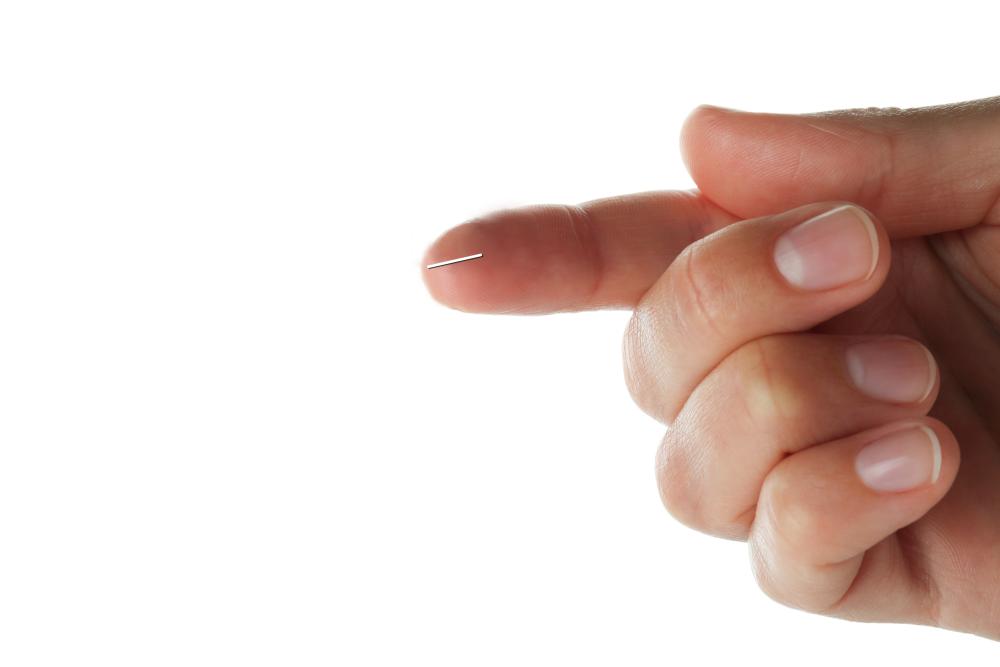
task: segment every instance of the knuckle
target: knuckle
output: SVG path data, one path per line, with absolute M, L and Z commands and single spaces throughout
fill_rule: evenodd
M 822 610 L 815 607 L 815 596 L 811 594 L 806 583 L 813 577 L 806 562 L 798 559 L 798 554 L 789 560 L 787 547 L 776 544 L 783 539 L 771 531 L 759 530 L 755 527 L 748 542 L 751 569 L 758 587 L 766 596 L 782 605 L 794 608 L 818 612 Z
M 737 354 L 735 375 L 742 386 L 739 393 L 745 410 L 754 424 L 769 431 L 774 425 L 797 420 L 806 410 L 805 395 L 777 360 L 781 357 L 780 349 L 781 343 L 773 338 L 761 338 L 743 346 Z
M 658 489 L 663 505 L 672 516 L 685 525 L 700 530 L 705 526 L 700 495 L 696 481 L 700 473 L 697 462 L 692 460 L 690 448 L 686 446 L 683 436 L 678 428 L 674 427 L 668 429 L 661 442 L 656 459 Z
M 748 546 L 752 574 L 759 589 L 769 598 L 781 604 L 788 605 L 789 601 L 783 590 L 778 584 L 774 565 L 766 545 L 762 545 L 757 539 L 750 539 Z
M 695 438 L 682 418 L 664 434 L 657 455 L 657 483 L 661 501 L 669 513 L 682 524 L 707 534 L 728 539 L 742 540 L 746 538 L 752 510 L 736 513 L 732 511 L 732 499 L 725 493 L 717 493 L 712 482 L 711 443 L 706 443 L 703 438 Z
M 751 566 L 759 588 L 769 597 L 786 606 L 816 613 L 829 613 L 846 592 L 840 576 L 832 576 L 843 563 L 827 560 L 830 554 L 829 548 L 843 526 L 834 508 L 827 500 L 831 495 L 830 484 L 821 471 L 811 472 L 800 469 L 794 470 L 784 463 L 778 465 L 765 481 L 758 505 L 758 513 L 751 530 L 750 541 Z
M 579 244 L 581 261 L 592 277 L 591 283 L 585 288 L 588 302 L 593 300 L 600 289 L 604 275 L 603 262 L 598 241 L 596 236 L 594 222 L 589 212 L 585 207 L 563 205 L 562 209 L 565 213 L 568 224 L 572 231 L 574 237 Z
M 810 590 L 810 586 L 806 583 L 811 575 L 803 572 L 794 571 L 795 565 L 776 562 L 772 555 L 751 541 L 750 555 L 752 572 L 758 587 L 766 596 L 780 604 L 791 608 L 818 613 L 827 612 L 827 606 L 819 603 L 823 598 L 819 590 Z
M 628 390 L 633 400 L 642 410 L 656 417 L 657 413 L 656 406 L 658 402 L 656 387 L 650 367 L 655 360 L 652 355 L 655 345 L 652 339 L 654 327 L 651 322 L 652 316 L 648 309 L 641 306 L 636 309 L 628 323 L 623 341 L 622 354 L 625 379 Z
M 745 431 L 734 432 L 721 420 L 717 404 L 721 389 L 703 384 L 690 396 L 663 436 L 657 455 L 657 479 L 661 499 L 668 512 L 683 524 L 705 533 L 726 539 L 745 540 L 756 513 L 756 499 L 759 486 L 752 471 L 757 467 L 756 460 L 745 460 L 746 456 L 755 457 L 762 446 L 747 445 L 747 439 L 757 440 L 757 434 Z M 742 473 L 750 475 L 734 484 L 731 476 Z
M 835 527 L 831 521 L 831 513 L 805 499 L 827 496 L 828 490 L 822 476 L 802 472 L 791 474 L 787 466 L 779 464 L 765 480 L 760 496 L 759 515 L 763 517 L 765 530 L 769 535 L 769 542 L 773 548 L 794 555 L 798 561 L 811 562 L 815 560 L 813 555 L 819 541 L 827 538 Z
M 636 310 L 630 318 L 623 338 L 622 357 L 626 384 L 631 395 L 636 402 L 642 385 L 641 375 L 642 353 L 642 337 L 640 317 L 640 311 Z
M 787 607 L 819 614 L 830 614 L 844 594 L 844 590 L 838 587 L 831 588 L 831 583 L 825 576 L 823 570 L 799 561 L 779 562 L 765 550 L 755 546 L 751 540 L 751 568 L 758 587 L 767 597 Z
M 703 251 L 702 245 L 696 242 L 682 254 L 679 270 L 683 288 L 676 297 L 681 300 L 678 310 L 687 319 L 691 319 L 688 328 L 702 335 L 708 334 L 721 337 L 725 327 L 725 318 L 729 310 L 724 306 L 729 300 L 722 296 L 731 288 L 724 272 L 702 269 L 703 264 L 700 258 Z

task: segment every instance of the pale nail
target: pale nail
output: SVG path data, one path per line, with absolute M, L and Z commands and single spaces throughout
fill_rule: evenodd
M 898 492 L 907 491 L 938 480 L 941 467 L 941 448 L 936 432 L 925 426 L 916 426 L 889 434 L 863 448 L 858 454 L 855 461 L 855 469 L 864 484 L 875 491 L 884 492 Z
M 869 396 L 881 400 L 903 403 L 919 402 L 927 397 L 935 384 L 937 372 L 936 365 L 928 350 L 915 342 L 902 340 L 880 340 L 858 343 L 851 346 L 846 350 L 846 361 L 849 374 L 857 388 Z
M 869 277 L 876 267 L 878 256 L 878 238 L 874 225 L 865 212 L 855 206 L 845 205 L 823 213 L 785 232 L 776 242 L 774 250 L 774 260 L 780 273 L 794 286 L 809 290 L 822 290 L 844 285 Z

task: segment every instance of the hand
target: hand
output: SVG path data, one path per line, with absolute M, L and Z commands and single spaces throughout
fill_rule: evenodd
M 669 426 L 657 456 L 659 488 L 667 509 L 684 523 L 711 534 L 749 541 L 753 570 L 764 591 L 784 604 L 850 619 L 930 624 L 1000 638 L 1000 97 L 973 103 L 914 110 L 859 110 L 800 116 L 744 113 L 703 106 L 691 115 L 681 136 L 685 158 L 699 191 L 646 193 L 572 206 L 546 206 L 502 212 L 460 226 L 443 235 L 426 254 L 428 263 L 483 251 L 484 259 L 424 272 L 434 298 L 458 309 L 485 312 L 542 312 L 615 307 L 635 308 L 624 342 L 626 379 L 639 406 Z

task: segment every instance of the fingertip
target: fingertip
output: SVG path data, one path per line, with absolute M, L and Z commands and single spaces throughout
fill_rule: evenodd
M 432 296 L 448 307 L 467 312 L 522 314 L 550 312 L 586 307 L 597 277 L 592 232 L 574 218 L 574 207 L 558 206 L 532 206 L 494 212 L 464 223 L 448 231 L 433 243 L 425 255 L 424 280 Z M 431 265 L 480 253 L 483 257 L 427 269 Z
M 891 424 L 863 438 L 854 458 L 854 467 L 859 479 L 877 504 L 909 516 L 908 523 L 926 512 L 944 496 L 957 474 L 960 458 L 959 448 L 956 439 L 948 427 L 936 419 L 925 417 L 920 419 Z
M 882 286 L 888 276 L 892 258 L 890 238 L 884 225 L 872 212 L 863 206 L 853 202 L 842 201 L 838 206 L 853 213 L 861 222 L 867 235 L 871 250 L 871 261 L 866 274 L 862 282 L 869 284 L 873 290 Z
M 429 293 L 434 300 L 447 307 L 464 312 L 479 312 L 490 309 L 492 301 L 489 258 L 484 248 L 487 244 L 484 233 L 476 222 L 468 222 L 448 230 L 432 243 L 425 252 L 421 261 L 421 276 Z M 432 266 L 436 264 L 480 253 L 483 257 L 441 266 Z
M 930 479 L 931 485 L 939 481 L 942 464 L 942 453 L 940 441 L 934 430 L 924 425 L 923 429 L 931 442 L 932 450 L 932 465 Z
M 932 458 L 932 473 L 931 486 L 942 496 L 949 489 L 957 475 L 961 461 L 961 451 L 956 437 L 949 427 L 941 421 L 931 417 L 925 417 L 921 422 L 921 426 L 933 443 Z
M 776 212 L 794 205 L 808 203 L 789 197 L 788 179 L 775 177 L 789 170 L 788 151 L 783 147 L 791 143 L 790 139 L 782 137 L 780 116 L 745 112 L 713 105 L 704 104 L 695 108 L 684 122 L 681 135 L 681 151 L 685 165 L 700 190 L 724 208 L 742 217 L 753 217 Z M 828 196 L 813 196 L 812 201 L 837 198 Z
M 917 343 L 920 347 L 925 357 L 928 369 L 928 383 L 924 393 L 919 400 L 919 402 L 929 401 L 927 399 L 936 399 L 940 386 L 940 370 L 935 358 L 929 349 L 923 344 Z
M 680 148 L 682 160 L 694 180 L 700 185 L 706 160 L 714 152 L 712 143 L 720 138 L 713 136 L 713 131 L 718 125 L 720 119 L 725 113 L 733 111 L 723 107 L 707 104 L 701 104 L 694 108 L 683 121 L 680 134 Z
M 872 276 L 877 268 L 883 255 L 882 248 L 883 244 L 881 241 L 878 226 L 873 215 L 861 207 L 853 204 L 849 204 L 844 207 L 854 213 L 861 221 L 866 231 L 871 249 L 871 262 L 865 278 L 866 280 Z
M 783 114 L 746 112 L 709 105 L 702 105 L 693 110 L 684 123 L 681 141 L 682 155 L 690 173 L 700 190 L 722 207 L 742 217 L 754 217 L 814 201 L 845 199 L 860 201 L 870 199 L 879 184 L 881 152 L 873 149 L 872 138 L 856 127 L 842 126 L 831 119 Z
M 892 257 L 889 238 L 883 226 L 874 215 L 859 205 L 845 201 L 831 201 L 803 206 L 775 216 L 757 218 L 754 223 L 772 227 L 774 238 L 772 252 L 774 264 L 783 280 L 794 289 L 807 292 L 833 290 L 844 295 L 844 303 L 854 305 L 874 294 L 881 286 L 888 275 Z

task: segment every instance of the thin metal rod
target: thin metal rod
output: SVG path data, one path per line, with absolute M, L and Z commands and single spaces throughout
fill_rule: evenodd
M 426 269 L 431 269 L 460 262 L 466 261 L 483 257 L 483 253 L 476 254 L 454 259 L 427 265 Z

